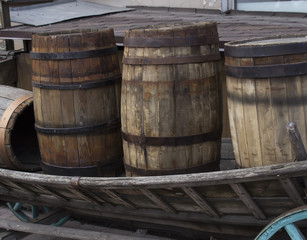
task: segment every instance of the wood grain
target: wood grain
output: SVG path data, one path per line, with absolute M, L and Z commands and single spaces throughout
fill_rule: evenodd
M 83 57 L 78 57 L 71 59 L 50 60 L 46 59 L 32 59 L 34 90 L 34 95 L 36 124 L 41 128 L 63 129 L 81 129 L 73 133 L 55 134 L 38 132 L 41 153 L 43 163 L 64 169 L 68 175 L 74 175 L 74 171 L 80 168 L 91 167 L 95 169 L 89 174 L 108 176 L 113 176 L 121 173 L 118 166 L 111 167 L 107 172 L 103 172 L 104 165 L 120 160 L 122 156 L 122 146 L 119 126 L 107 125 L 113 121 L 119 118 L 119 106 L 120 98 L 119 94 L 120 81 L 115 81 L 110 84 L 103 85 L 104 81 L 114 78 L 120 78 L 120 70 L 116 53 L 104 55 Z M 33 36 L 33 53 L 68 53 L 92 51 L 115 47 L 114 33 L 112 29 L 94 30 L 71 31 L 52 33 L 38 34 Z M 112 130 L 100 128 L 93 131 L 81 132 L 82 129 L 103 124 Z M 76 84 L 80 86 L 93 83 L 97 84 L 86 88 L 73 88 Z M 45 169 L 47 173 L 57 174 L 57 169 L 49 170 Z M 52 86 L 51 88 L 45 87 L 46 84 Z
M 149 137 L 157 139 L 183 137 L 196 135 L 216 131 L 221 131 L 222 121 L 221 82 L 218 75 L 219 67 L 219 61 L 203 61 L 192 63 L 177 64 L 169 62 L 158 64 L 134 64 L 124 63 L 128 59 L 139 58 L 148 61 L 156 60 L 163 61 L 174 58 L 178 59 L 193 56 L 219 55 L 217 41 L 208 44 L 188 46 L 150 47 L 135 47 L 125 46 L 124 55 L 121 109 L 122 129 L 123 133 L 141 137 L 145 139 Z M 124 139 L 123 144 L 124 148 L 125 164 L 140 170 L 168 170 L 185 169 L 219 161 L 220 155 L 220 137 L 213 139 L 208 139 L 194 144 L 164 145 L 138 144 Z M 216 26 L 212 23 L 201 23 L 193 25 L 166 25 L 135 29 L 126 32 L 126 38 L 135 39 L 176 39 L 183 39 L 191 37 L 216 36 Z M 137 176 L 143 174 L 126 169 L 126 175 L 131 176 Z M 208 166 L 207 171 L 215 169 Z M 203 168 L 197 171 L 205 171 Z M 164 174 L 173 174 L 169 172 Z
M 280 71 L 276 70 L 273 77 L 257 76 L 257 73 L 249 76 L 238 75 L 241 70 L 248 69 L 259 68 L 259 72 L 265 71 L 266 67 L 284 67 L 291 65 L 306 63 L 306 53 L 293 53 L 289 52 L 288 54 L 269 53 L 265 56 L 261 55 L 255 50 L 251 57 L 246 49 L 245 57 L 234 56 L 236 50 L 244 52 L 242 47 L 249 48 L 262 46 L 265 47 L 279 47 L 279 49 L 291 47 L 291 40 L 286 37 L 281 37 L 279 40 L 272 38 L 268 41 L 264 38 L 254 45 L 252 39 L 247 41 L 231 43 L 227 46 L 235 51 L 231 52 L 225 50 L 225 62 L 227 71 L 227 84 L 228 106 L 231 130 L 231 134 L 233 142 L 237 167 L 250 167 L 268 165 L 294 161 L 295 155 L 293 150 L 287 133 L 286 126 L 288 122 L 292 121 L 297 123 L 299 129 L 302 133 L 303 144 L 306 145 L 307 141 L 306 130 L 305 98 L 306 92 L 305 86 L 307 81 L 306 75 L 301 74 L 299 70 L 295 72 Z M 230 69 L 238 69 L 237 75 L 231 73 Z

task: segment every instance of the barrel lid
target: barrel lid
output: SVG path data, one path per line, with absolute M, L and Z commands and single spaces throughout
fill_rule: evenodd
M 217 27 L 215 22 L 177 22 L 173 23 L 161 24 L 144 26 L 127 30 L 125 34 L 124 43 L 124 47 L 145 47 L 149 48 L 168 47 L 180 47 L 195 46 L 211 44 L 217 44 L 219 40 L 218 38 Z
M 216 26 L 216 22 L 211 21 L 205 22 L 185 22 L 179 21 L 181 22 L 166 23 L 150 25 L 143 26 L 131 28 L 125 32 L 134 31 L 142 31 L 147 30 L 145 31 L 156 30 L 162 30 L 160 31 L 167 30 L 171 30 L 183 28 L 184 29 L 193 27 L 212 26 L 212 25 Z
M 276 56 L 307 53 L 307 35 L 301 36 L 277 36 L 266 38 L 259 38 L 240 41 L 230 42 L 225 44 L 225 56 L 236 57 L 257 57 Z

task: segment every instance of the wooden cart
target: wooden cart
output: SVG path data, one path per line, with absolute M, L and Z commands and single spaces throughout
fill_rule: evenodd
M 157 229 L 162 232 L 173 232 L 190 239 L 211 236 L 223 239 L 219 234 L 233 236 L 225 239 L 253 239 L 268 224 L 276 217 L 294 208 L 304 206 L 306 202 L 306 187 L 303 179 L 307 176 L 307 161 L 290 163 L 251 168 L 223 170 L 215 172 L 165 176 L 139 177 L 116 177 L 112 178 L 96 177 L 83 177 L 57 176 L 0 169 L 0 200 L 4 201 L 51 207 L 66 210 L 71 213 L 94 217 L 108 221 L 131 222 L 149 229 Z M 227 157 L 226 150 L 231 140 L 224 140 L 221 166 L 229 165 L 233 162 Z M 303 232 L 307 222 L 303 221 L 299 225 Z M 10 228 L 4 225 L 0 227 Z

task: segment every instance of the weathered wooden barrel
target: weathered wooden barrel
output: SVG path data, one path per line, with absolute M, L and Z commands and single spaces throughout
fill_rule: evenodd
M 189 23 L 154 26 L 126 31 L 124 42 L 123 75 L 122 86 L 121 112 L 122 130 L 125 169 L 128 176 L 158 175 L 179 174 L 219 170 L 221 132 L 222 128 L 220 82 L 218 74 L 218 68 L 220 59 L 217 28 L 215 23 Z
M 33 96 L 32 92 L 17 88 L 1 85 L 0 88 L 0 159 L 0 166 L 6 168 L 25 171 L 32 171 L 40 169 L 40 157 L 37 137 L 34 126 Z
M 307 142 L 307 113 L 307 38 L 294 36 L 281 36 L 228 43 L 225 47 L 227 82 L 227 89 L 229 109 L 230 126 L 237 166 L 240 167 L 250 167 L 275 164 L 294 161 L 295 157 L 292 151 L 290 141 L 287 133 L 286 126 L 288 122 L 292 121 L 296 122 L 300 131 L 305 147 Z
M 60 175 L 101 176 L 113 176 L 123 173 L 122 146 L 120 127 L 120 84 L 121 78 L 113 29 L 103 29 L 99 30 L 86 30 L 70 32 L 58 32 L 37 34 L 33 35 L 31 58 L 32 58 L 34 103 L 35 119 L 42 161 L 41 165 L 45 173 Z

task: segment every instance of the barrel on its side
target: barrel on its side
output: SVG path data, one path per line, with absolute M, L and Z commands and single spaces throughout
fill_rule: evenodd
M 114 176 L 122 173 L 123 169 L 121 136 L 120 129 L 120 86 L 121 76 L 117 56 L 113 29 L 101 29 L 99 30 L 86 30 L 70 32 L 58 32 L 37 34 L 33 35 L 31 55 L 33 72 L 33 86 L 35 110 L 35 118 L 42 160 L 42 167 L 45 173 L 61 175 L 102 176 Z
M 286 128 L 287 123 L 291 121 L 296 122 L 300 131 L 305 147 L 307 142 L 307 70 L 307 40 L 305 36 L 302 37 L 296 36 L 263 38 L 229 43 L 225 45 L 225 49 L 229 114 L 232 138 L 236 160 L 238 167 L 250 167 L 268 165 L 294 161 L 295 157 L 292 152 L 291 145 Z
M 131 176 L 181 174 L 219 170 L 221 132 L 222 127 L 221 106 L 221 86 L 218 74 L 219 61 L 220 57 L 219 53 L 217 28 L 215 23 L 188 23 L 154 26 L 130 30 L 126 32 L 124 43 L 123 73 L 122 88 L 121 113 L 124 156 L 126 175 Z
M 33 96 L 32 92 L 17 88 L 1 85 L 0 90 L 0 163 L 1 167 L 18 170 L 27 171 L 34 171 L 40 169 L 40 157 L 37 137 L 34 126 Z

